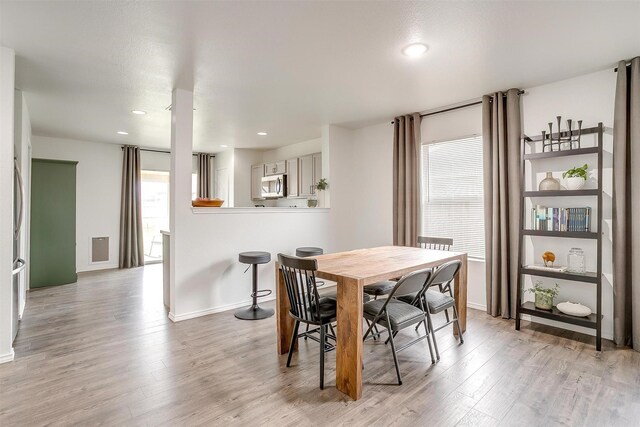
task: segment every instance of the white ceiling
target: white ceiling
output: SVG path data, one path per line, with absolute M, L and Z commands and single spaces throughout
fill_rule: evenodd
M 1 44 L 14 48 L 17 56 L 17 86 L 25 91 L 35 134 L 116 143 L 129 143 L 150 147 L 170 147 L 170 113 L 164 109 L 170 104 L 172 87 L 194 88 L 194 146 L 196 150 L 219 151 L 221 143 L 237 147 L 275 147 L 317 137 L 323 124 L 341 124 L 352 127 L 384 121 L 398 114 L 424 110 L 473 98 L 492 91 L 514 87 L 529 87 L 613 66 L 617 60 L 640 55 L 640 2 L 327 2 L 254 2 L 24 1 L 0 1 Z M 402 47 L 417 40 L 429 44 L 431 50 L 423 58 L 410 60 L 399 53 Z M 132 116 L 131 109 L 147 110 L 147 116 Z M 267 138 L 255 135 L 262 130 L 269 132 Z M 115 134 L 119 130 L 129 131 L 128 137 Z

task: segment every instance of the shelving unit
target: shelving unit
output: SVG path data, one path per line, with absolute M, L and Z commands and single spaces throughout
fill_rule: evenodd
M 600 122 L 598 126 L 581 130 L 581 135 L 595 134 L 597 139 L 597 146 L 569 150 L 538 153 L 526 153 L 526 143 L 542 142 L 542 135 L 531 137 L 523 136 L 521 144 L 521 198 L 520 202 L 521 224 L 519 236 L 519 266 L 517 292 L 516 330 L 520 330 L 521 316 L 524 314 L 588 328 L 594 329 L 596 333 L 596 350 L 601 351 L 602 311 L 602 214 L 603 197 L 602 188 L 603 158 L 603 126 Z M 525 267 L 524 236 L 535 236 L 578 239 L 592 239 L 597 241 L 597 271 L 580 274 L 535 269 Z M 596 197 L 597 205 L 596 232 L 583 232 L 532 230 L 526 228 L 528 214 L 525 214 L 525 202 L 526 198 L 551 197 Z M 546 159 L 577 155 L 597 155 L 597 175 L 598 189 L 548 191 L 525 191 L 525 161 L 538 161 Z M 522 302 L 523 284 L 523 276 L 532 276 L 554 278 L 583 283 L 586 288 L 595 285 L 596 299 L 596 312 L 587 317 L 577 317 L 563 314 L 554 306 L 551 311 L 538 309 L 532 302 Z M 565 131 L 552 134 L 551 138 L 565 137 L 577 135 L 577 131 Z

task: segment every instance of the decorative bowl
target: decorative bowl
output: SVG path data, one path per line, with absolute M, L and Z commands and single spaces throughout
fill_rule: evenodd
M 196 199 L 192 201 L 192 206 L 195 207 L 220 207 L 224 204 L 224 200 L 215 198 L 213 199 L 199 198 Z
M 566 302 L 557 304 L 557 309 L 561 312 L 568 315 L 579 317 L 584 317 L 589 316 L 592 312 L 590 308 L 578 303 Z

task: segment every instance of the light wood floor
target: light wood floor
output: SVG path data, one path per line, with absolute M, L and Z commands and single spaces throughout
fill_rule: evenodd
M 303 342 L 291 368 L 285 368 L 286 356 L 275 356 L 275 318 L 253 322 L 236 320 L 231 311 L 173 324 L 167 318 L 162 303 L 160 264 L 141 269 L 81 274 L 79 283 L 29 292 L 24 321 L 15 345 L 16 361 L 0 366 L 0 426 L 95 424 L 120 425 L 394 425 L 591 425 L 640 425 L 640 354 L 627 349 L 617 349 L 607 342 L 602 353 L 595 352 L 592 338 L 553 330 L 524 323 L 522 332 L 514 331 L 513 324 L 471 309 L 464 345 L 458 346 L 446 330 L 437 334 L 443 359 L 431 366 L 426 345 L 417 344 L 398 355 L 405 384 L 397 387 L 391 354 L 384 344 L 366 342 L 363 399 L 353 403 L 335 389 L 335 355 L 329 352 L 326 365 L 327 389 L 318 389 L 318 343 Z

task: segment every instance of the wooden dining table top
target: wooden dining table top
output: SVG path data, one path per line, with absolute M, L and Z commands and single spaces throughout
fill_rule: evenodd
M 363 281 L 364 286 L 382 280 L 388 279 L 390 275 L 401 276 L 421 268 L 434 267 L 450 260 L 459 259 L 464 253 L 458 252 L 435 250 L 410 247 L 392 246 L 384 246 L 382 247 L 368 248 L 336 253 L 325 254 L 313 257 L 317 260 L 318 264 L 317 276 L 323 278 L 336 281 L 340 278 L 350 278 Z

